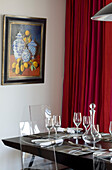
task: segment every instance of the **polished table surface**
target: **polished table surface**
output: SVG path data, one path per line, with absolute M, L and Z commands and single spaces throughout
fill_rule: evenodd
M 69 139 L 65 139 L 63 145 L 54 147 L 56 148 L 56 154 L 57 162 L 65 165 L 77 170 L 92 170 L 93 168 L 93 153 L 85 154 L 87 155 L 82 155 L 78 156 L 64 152 L 64 149 L 67 147 L 73 149 L 75 145 L 74 145 L 71 144 L 67 141 L 71 141 L 75 144 L 76 143 L 76 139 L 70 138 Z M 26 136 L 24 137 L 26 142 L 23 147 L 23 151 L 26 152 L 49 159 L 49 160 L 53 160 L 53 149 L 48 147 L 42 148 L 41 147 L 31 143 L 31 140 L 34 139 L 42 137 L 45 138 L 45 134 L 38 134 L 34 135 Z M 7 146 L 20 150 L 20 137 L 14 137 L 12 138 L 2 139 L 3 143 Z M 95 145 L 101 148 L 107 149 L 112 148 L 112 142 L 106 142 L 102 140 Z M 78 139 L 78 145 L 84 145 L 84 141 L 82 139 Z M 108 164 L 110 168 L 108 169 L 111 170 L 112 168 L 112 164 L 108 161 L 106 161 L 106 164 Z

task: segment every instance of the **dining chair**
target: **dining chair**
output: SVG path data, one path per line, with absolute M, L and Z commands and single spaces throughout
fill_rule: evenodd
M 108 170 L 112 169 L 112 163 L 110 161 L 108 157 L 96 156 L 93 156 L 93 170 Z M 95 155 L 98 153 L 96 151 L 96 154 Z M 103 154 L 103 153 L 102 152 L 102 154 Z M 93 153 L 93 155 L 94 155 L 94 154 Z
M 32 139 L 36 137 L 35 134 L 37 134 L 38 130 L 38 125 L 36 121 L 34 122 L 20 122 L 20 142 L 21 158 L 22 170 L 58 170 L 56 161 L 55 150 L 54 146 L 52 147 L 54 152 L 53 151 L 52 159 L 53 157 L 53 161 L 51 161 L 46 159 L 40 158 L 42 157 L 37 156 L 24 152 L 24 148 L 26 147 L 35 145 L 36 144 L 31 142 L 31 138 L 27 137 L 30 135 L 32 138 Z
M 30 119 L 31 122 L 36 121 L 38 124 L 38 133 L 42 132 L 41 133 L 47 132 L 47 130 L 45 124 L 45 118 L 47 117 L 51 117 L 51 107 L 48 105 L 29 105 L 29 109 Z
M 31 122 L 36 121 L 38 124 L 38 133 L 46 133 L 47 131 L 45 123 L 45 119 L 46 117 L 49 118 L 53 115 L 52 112 L 54 113 L 53 108 L 49 105 L 43 104 L 41 105 L 29 105 L 29 109 L 30 119 Z M 54 160 L 56 161 L 51 161 L 51 165 L 59 170 L 72 170 L 72 169 L 64 165 L 58 163 L 57 165 L 56 158 L 56 154 L 54 150 L 54 156 L 55 154 Z M 44 157 L 43 160 L 44 161 L 45 161 Z M 35 133 L 34 131 L 33 133 Z M 46 161 L 48 161 L 47 159 Z M 56 165 L 53 165 L 54 164 Z

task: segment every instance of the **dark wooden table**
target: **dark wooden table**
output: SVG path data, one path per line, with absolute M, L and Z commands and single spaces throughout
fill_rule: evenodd
M 68 143 L 68 140 L 69 140 L 75 143 L 76 141 L 75 139 L 71 138 L 69 139 L 65 140 L 63 145 L 61 146 L 57 146 L 56 148 L 56 152 L 57 162 L 63 164 L 72 168 L 76 170 L 93 170 L 93 153 L 85 155 L 77 156 L 63 152 L 63 147 L 69 146 L 71 147 L 75 147 Z M 45 158 L 51 160 L 53 160 L 53 152 L 52 148 L 42 148 L 38 146 L 34 145 L 36 144 L 30 144 L 32 143 L 28 142 L 32 140 L 32 138 L 37 138 L 40 136 L 36 135 L 37 136 L 32 135 L 34 136 L 26 136 L 25 139 L 29 144 L 24 144 L 23 149 L 24 152 L 26 152 Z M 12 137 L 14 138 L 2 139 L 3 143 L 7 146 L 15 149 L 20 150 L 20 137 Z M 97 143 L 96 146 L 107 149 L 112 148 L 112 144 L 111 142 L 107 142 L 101 141 Z M 112 165 L 108 160 L 107 164 L 109 164 L 109 170 L 112 170 Z M 80 144 L 84 144 L 84 142 L 81 138 L 78 142 Z M 43 135 L 44 137 L 44 134 Z

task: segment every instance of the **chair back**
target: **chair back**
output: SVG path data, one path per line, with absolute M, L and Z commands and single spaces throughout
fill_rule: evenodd
M 39 132 L 42 132 L 40 133 L 45 132 L 47 131 L 46 128 L 45 123 L 45 119 L 46 117 L 50 117 L 51 115 L 51 110 L 50 106 L 44 105 L 29 105 L 29 109 L 30 117 L 31 122 L 36 121 L 38 125 L 38 128 Z

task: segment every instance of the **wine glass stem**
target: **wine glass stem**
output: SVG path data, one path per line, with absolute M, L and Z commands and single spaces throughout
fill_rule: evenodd
M 50 128 L 48 131 L 48 136 L 50 136 Z
M 55 130 L 55 134 L 57 135 L 57 127 Z
M 95 140 L 94 138 L 93 146 L 95 149 Z
M 78 133 L 78 125 L 77 127 L 77 135 Z
M 76 144 L 78 144 L 78 138 L 76 138 Z
M 95 149 L 95 143 L 94 141 L 93 146 Z

